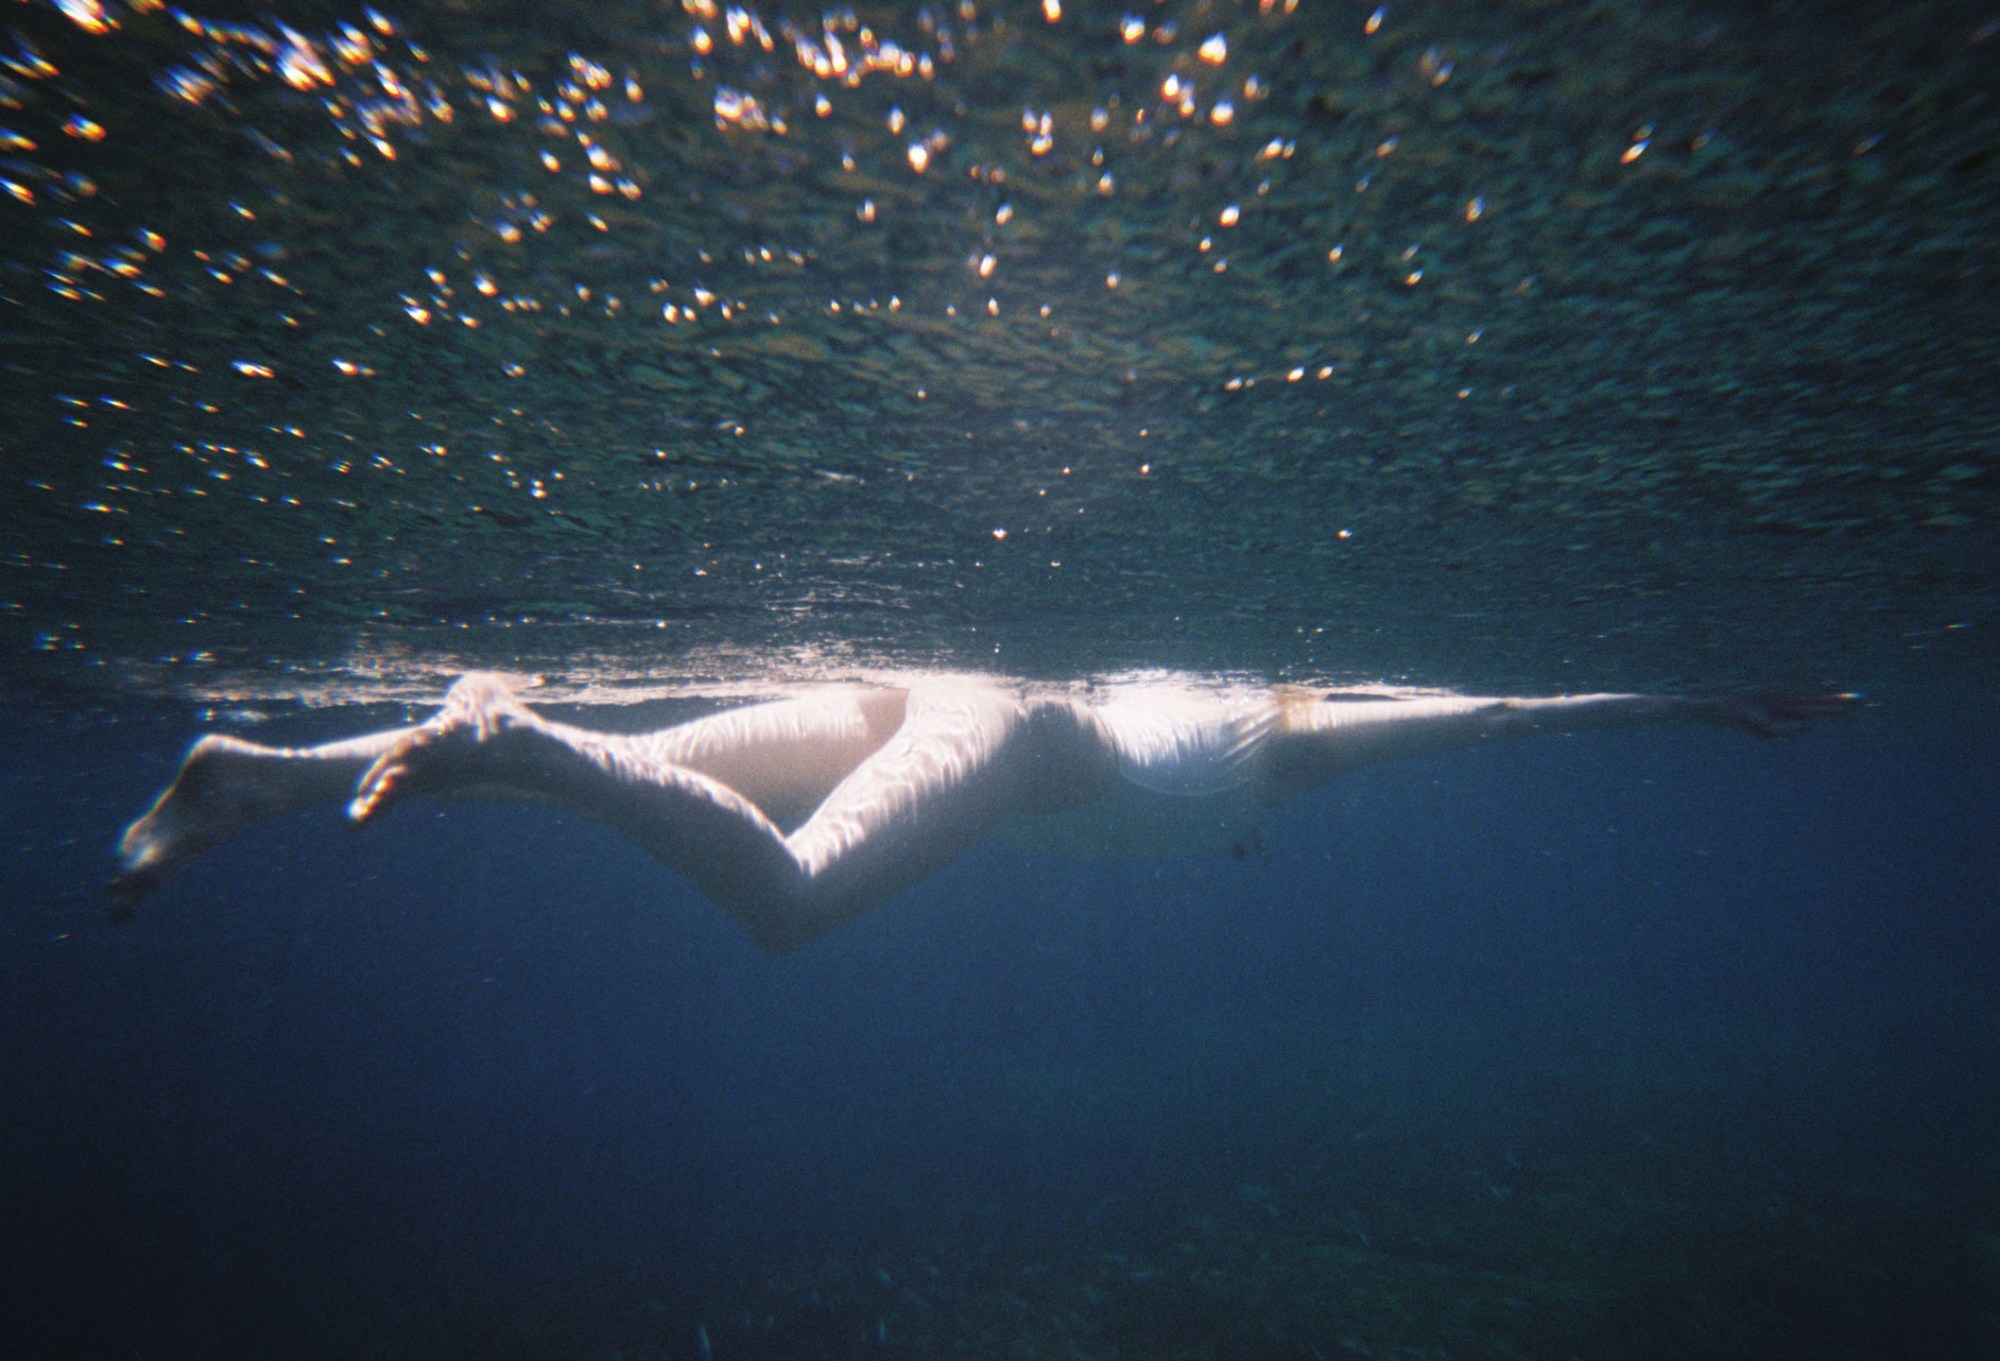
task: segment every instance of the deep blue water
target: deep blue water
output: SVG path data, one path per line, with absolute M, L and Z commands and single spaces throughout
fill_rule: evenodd
M 6 1214 L 0 1324 L 17 1356 L 699 1356 L 982 1355 L 1547 1355 L 1990 1356 L 2000 1335 L 2000 864 L 1993 742 L 1873 713 L 1778 744 L 1701 731 L 1553 739 L 1365 770 L 1281 810 L 1261 833 L 1264 855 L 1079 867 L 990 845 L 794 958 L 761 956 L 717 910 L 599 827 L 530 809 L 413 805 L 361 835 L 327 811 L 252 830 L 188 871 L 129 928 L 109 924 L 98 892 L 116 831 L 172 769 L 185 720 L 151 715 L 11 735 L 4 759 L 9 901 L 0 953 L 0 1203 Z M 1411 1272 L 1444 1298 L 1490 1302 L 1490 1317 L 1426 1305 Z

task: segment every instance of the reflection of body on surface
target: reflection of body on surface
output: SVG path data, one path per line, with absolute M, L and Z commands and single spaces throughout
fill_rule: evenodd
M 945 865 L 989 831 L 1002 830 L 1086 853 L 1177 852 L 1225 847 L 1251 830 L 1261 811 L 1361 763 L 1476 744 L 1501 735 L 1702 719 L 1771 736 L 1851 705 L 1852 696 L 1691 697 L 1607 694 L 1528 699 L 1403 692 L 1222 691 L 1173 685 L 1118 687 L 1092 694 L 948 675 L 888 685 L 833 685 L 634 736 L 601 733 L 547 720 L 524 705 L 502 677 L 472 673 L 453 685 L 440 712 L 424 723 L 308 748 L 272 748 L 216 734 L 199 739 L 154 807 L 124 833 L 115 896 L 129 910 L 183 864 L 251 822 L 293 809 L 345 800 L 352 820 L 367 823 L 405 795 L 549 802 L 608 823 L 725 908 L 767 949 L 793 949 Z

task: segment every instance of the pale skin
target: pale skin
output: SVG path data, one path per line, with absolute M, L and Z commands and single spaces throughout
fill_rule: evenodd
M 1697 721 L 1777 736 L 1855 704 L 1851 695 L 1769 695 L 1721 698 L 1622 694 L 1508 698 L 1398 692 L 1233 691 L 1161 684 L 1084 694 L 962 675 L 825 687 L 634 736 L 596 732 L 549 720 L 525 705 L 505 678 L 474 672 L 452 686 L 438 712 L 422 723 L 306 748 L 271 747 L 213 733 L 195 742 L 172 783 L 122 837 L 113 898 L 129 913 L 186 863 L 251 823 L 298 809 L 340 803 L 355 824 L 369 824 L 406 797 L 497 799 L 550 803 L 607 823 L 725 909 L 768 951 L 792 951 L 935 872 L 1001 825 L 1095 814 L 1130 823 L 1193 810 L 1198 824 L 1225 837 L 1248 833 L 1258 813 L 1356 766 L 1400 755 L 1479 745 L 1498 736 Z

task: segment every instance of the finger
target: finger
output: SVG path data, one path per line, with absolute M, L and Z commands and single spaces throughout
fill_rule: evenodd
M 400 759 L 398 753 L 390 753 L 379 759 L 359 781 L 356 795 L 350 803 L 347 812 L 350 820 L 358 825 L 367 823 L 386 810 L 410 775 L 410 767 Z

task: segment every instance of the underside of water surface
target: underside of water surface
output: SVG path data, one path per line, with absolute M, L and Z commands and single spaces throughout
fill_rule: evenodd
M 1995 599 L 1996 241 L 1992 31 L 1968 8 L 1633 5 L 1355 5 L 931 6 L 768 12 L 688 5 L 280 7 L 280 14 L 32 4 L 11 16 L 0 344 L 10 534 L 0 579 L 11 685 L 227 699 L 386 697 L 475 665 L 617 684 L 946 665 L 1059 677 L 1132 667 L 1519 689 L 1806 683 L 1987 693 Z

